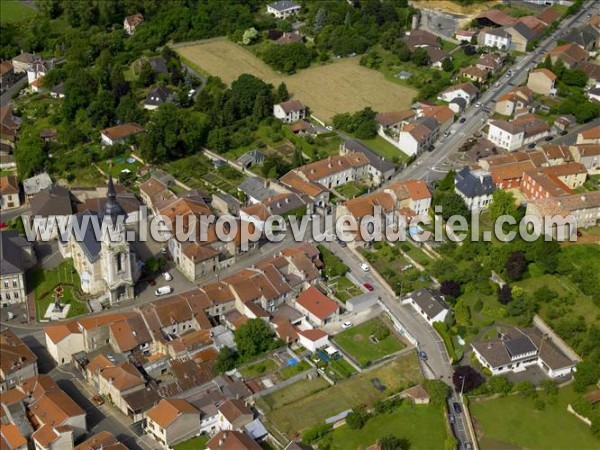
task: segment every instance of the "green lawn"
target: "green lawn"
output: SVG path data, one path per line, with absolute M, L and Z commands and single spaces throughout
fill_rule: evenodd
M 180 443 L 174 446 L 174 450 L 195 450 L 204 449 L 206 444 L 209 440 L 209 436 L 204 434 Z
M 280 407 L 267 412 L 267 416 L 282 432 L 291 434 L 321 423 L 327 418 L 346 410 L 361 405 L 370 405 L 379 399 L 386 398 L 392 394 L 408 386 L 420 382 L 421 374 L 416 356 L 412 354 L 397 359 L 375 370 L 356 375 L 324 390 L 322 386 L 317 392 L 307 396 L 310 387 L 314 388 L 321 378 L 311 382 L 305 381 L 300 382 L 276 392 L 264 398 L 274 403 L 271 397 L 285 395 L 287 399 L 286 406 Z M 385 392 L 379 392 L 370 380 L 377 377 L 386 388 Z M 287 392 L 291 387 L 301 383 L 301 389 L 296 389 L 295 396 L 290 396 Z
M 405 161 L 408 159 L 408 156 L 399 149 L 378 135 L 374 138 L 370 139 L 359 139 L 359 141 L 379 155 L 391 162 L 397 163 Z
M 275 361 L 271 358 L 252 364 L 242 368 L 238 371 L 247 379 L 251 379 L 274 371 L 277 369 L 277 365 Z
M 322 440 L 325 442 L 331 442 L 330 450 L 365 448 L 373 444 L 384 435 L 391 434 L 407 442 L 409 446 L 401 448 L 409 448 L 413 450 L 420 450 L 443 449 L 446 436 L 446 431 L 443 412 L 441 408 L 429 405 L 414 405 L 406 401 L 393 412 L 378 415 L 368 420 L 364 427 L 359 430 L 351 430 L 345 425 L 336 429 Z
M 37 269 L 28 273 L 28 285 L 33 289 L 36 302 L 36 316 L 38 321 L 42 319 L 49 305 L 55 302 L 55 288 L 60 284 L 63 288 L 63 296 L 60 300 L 61 303 L 71 304 L 67 316 L 69 318 L 88 313 L 87 305 L 78 298 L 77 291 L 80 285 L 80 280 L 78 275 L 73 266 L 72 259 L 67 259 L 61 263 L 58 267 L 52 270 Z
M 334 377 L 338 380 L 348 378 L 356 372 L 356 370 L 349 362 L 341 358 L 336 360 L 331 361 L 328 367 L 328 371 L 330 370 L 334 372 Z
M 432 259 L 422 250 L 413 244 L 409 244 L 409 250 L 405 252 L 415 261 L 420 265 L 425 266 L 431 263 Z
M 341 301 L 345 303 L 348 300 L 363 293 L 363 291 L 358 287 L 349 279 L 345 276 L 343 277 L 339 277 L 335 279 L 330 282 L 331 285 L 335 285 L 334 290 L 334 295 Z
M 294 365 L 282 368 L 279 372 L 284 379 L 287 379 L 304 371 L 308 370 L 311 366 L 307 361 L 303 360 L 298 363 Z
M 347 199 L 352 199 L 360 196 L 368 192 L 368 186 L 362 183 L 356 182 L 350 182 L 336 188 L 336 192 L 337 192 L 342 196 Z
M 313 380 L 301 380 L 261 398 L 258 403 L 263 405 L 263 409 L 270 410 L 275 410 L 296 402 L 330 386 L 328 382 L 323 377 L 319 377 Z
M 590 428 L 566 410 L 567 404 L 573 400 L 575 396 L 570 385 L 559 390 L 555 403 L 546 400 L 545 409 L 540 411 L 534 408 L 534 400 L 528 399 L 515 395 L 477 402 L 471 401 L 470 410 L 475 419 L 482 428 L 484 437 L 531 450 L 559 450 L 572 449 L 583 450 L 600 448 L 600 441 L 593 437 Z
M 401 350 L 407 346 L 399 340 L 391 330 L 388 336 L 375 344 L 370 337 L 378 327 L 388 327 L 380 318 L 376 318 L 346 330 L 336 335 L 333 340 L 344 350 L 348 353 L 363 367 L 365 367 L 381 358 Z
M 0 0 L 0 23 L 4 24 L 9 23 L 18 22 L 33 17 L 37 14 L 35 10 L 28 6 L 17 0 Z

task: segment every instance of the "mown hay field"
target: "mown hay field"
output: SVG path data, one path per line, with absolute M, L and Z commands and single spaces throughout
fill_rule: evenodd
M 292 75 L 285 75 L 274 71 L 251 52 L 224 38 L 211 40 L 190 45 L 177 45 L 176 51 L 194 67 L 206 73 L 220 77 L 227 85 L 244 73 L 252 74 L 276 86 L 281 82 L 285 82 L 292 96 L 309 106 L 314 115 L 323 120 L 329 121 L 336 113 L 356 111 L 368 106 L 379 112 L 408 109 L 417 92 L 410 88 L 386 80 L 380 72 L 360 66 L 358 57 L 340 59 L 324 65 L 316 65 Z

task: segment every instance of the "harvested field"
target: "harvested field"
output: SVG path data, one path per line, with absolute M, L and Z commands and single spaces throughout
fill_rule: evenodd
M 229 84 L 243 73 L 250 73 L 276 86 L 281 82 L 285 82 L 290 93 L 297 99 L 308 105 L 316 116 L 324 120 L 330 120 L 336 113 L 351 112 L 370 106 L 379 112 L 408 109 L 417 93 L 413 89 L 387 81 L 382 73 L 360 66 L 358 57 L 341 59 L 325 65 L 316 65 L 292 75 L 284 75 L 274 71 L 248 50 L 224 38 L 188 45 L 179 45 L 174 49 L 194 67 L 212 75 L 218 76 L 225 82 Z

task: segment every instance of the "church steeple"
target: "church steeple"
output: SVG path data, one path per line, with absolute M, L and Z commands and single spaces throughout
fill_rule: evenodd
M 107 194 L 107 199 L 106 203 L 102 212 L 102 218 L 109 216 L 114 223 L 118 216 L 123 216 L 127 215 L 117 200 L 117 196 L 115 188 L 112 177 L 113 176 L 109 174 Z

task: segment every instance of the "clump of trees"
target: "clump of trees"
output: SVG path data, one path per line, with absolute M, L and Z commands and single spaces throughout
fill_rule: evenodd
M 333 123 L 335 127 L 349 133 L 353 133 L 360 139 L 369 139 L 377 136 L 378 124 L 375 118 L 377 113 L 369 107 L 364 108 L 364 109 L 353 114 L 347 113 L 336 114 L 333 118 Z
M 262 54 L 262 59 L 274 69 L 281 72 L 288 73 L 293 73 L 300 69 L 307 68 L 316 57 L 318 53 L 313 49 L 300 42 L 295 42 L 285 45 L 278 45 L 274 44 L 269 46 Z

